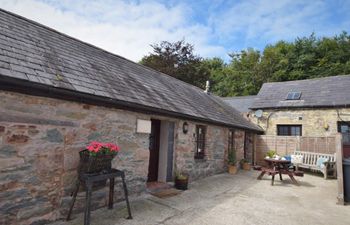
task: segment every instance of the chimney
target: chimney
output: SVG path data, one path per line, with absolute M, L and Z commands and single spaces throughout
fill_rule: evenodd
M 210 82 L 208 79 L 206 82 L 206 86 L 204 91 L 205 93 L 209 93 L 210 91 Z

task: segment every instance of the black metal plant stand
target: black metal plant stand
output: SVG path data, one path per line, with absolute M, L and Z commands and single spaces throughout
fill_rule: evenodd
M 132 217 L 128 197 L 128 193 L 126 184 L 125 179 L 125 175 L 123 171 L 115 169 L 111 169 L 106 173 L 100 174 L 82 173 L 79 177 L 77 184 L 76 189 L 73 194 L 73 197 L 67 217 L 67 221 L 70 220 L 71 213 L 80 187 L 81 183 L 86 183 L 86 200 L 84 218 L 84 225 L 89 225 L 90 223 L 91 200 L 91 196 L 93 183 L 109 179 L 110 181 L 109 199 L 108 208 L 111 209 L 113 208 L 114 186 L 114 181 L 115 177 L 120 177 L 122 178 L 124 193 L 128 211 L 128 215 L 127 219 L 132 219 Z

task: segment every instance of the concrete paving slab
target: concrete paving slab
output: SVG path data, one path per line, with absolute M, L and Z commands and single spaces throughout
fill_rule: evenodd
M 150 195 L 131 201 L 133 220 L 126 220 L 127 212 L 123 202 L 115 205 L 115 209 L 111 210 L 104 208 L 92 212 L 92 225 L 115 225 L 119 224 L 126 225 L 164 225 L 231 225 L 247 224 L 258 225 L 273 224 L 295 225 L 304 224 L 311 225 L 315 224 L 320 225 L 350 225 L 350 206 L 336 205 L 337 185 L 336 180 L 325 180 L 321 177 L 308 174 L 298 179 L 300 186 L 293 185 L 288 177 L 284 177 L 283 182 L 277 179 L 272 187 L 270 177 L 266 176 L 261 180 L 257 180 L 258 172 L 254 171 L 242 171 L 235 175 L 220 174 L 191 183 L 190 189 L 176 196 L 163 199 Z M 58 221 L 55 225 L 79 225 L 83 223 L 83 214 L 74 215 L 75 219 L 69 222 Z

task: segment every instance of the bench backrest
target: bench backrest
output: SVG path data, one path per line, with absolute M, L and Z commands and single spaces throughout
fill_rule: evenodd
M 317 164 L 317 160 L 320 158 L 327 158 L 329 162 L 335 162 L 336 160 L 335 154 L 329 154 L 319 153 L 309 152 L 295 151 L 294 154 L 297 155 L 302 155 L 303 157 L 303 164 L 305 165 L 316 166 Z

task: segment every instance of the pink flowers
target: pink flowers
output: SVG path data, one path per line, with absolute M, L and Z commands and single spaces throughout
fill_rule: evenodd
M 104 147 L 108 148 L 112 151 L 118 152 L 120 148 L 118 147 L 120 146 L 115 145 L 112 143 L 106 143 L 105 142 Z
M 112 143 L 103 143 L 94 141 L 90 143 L 86 148 L 89 152 L 94 153 L 111 154 L 115 154 L 120 150 L 119 146 L 116 145 Z

